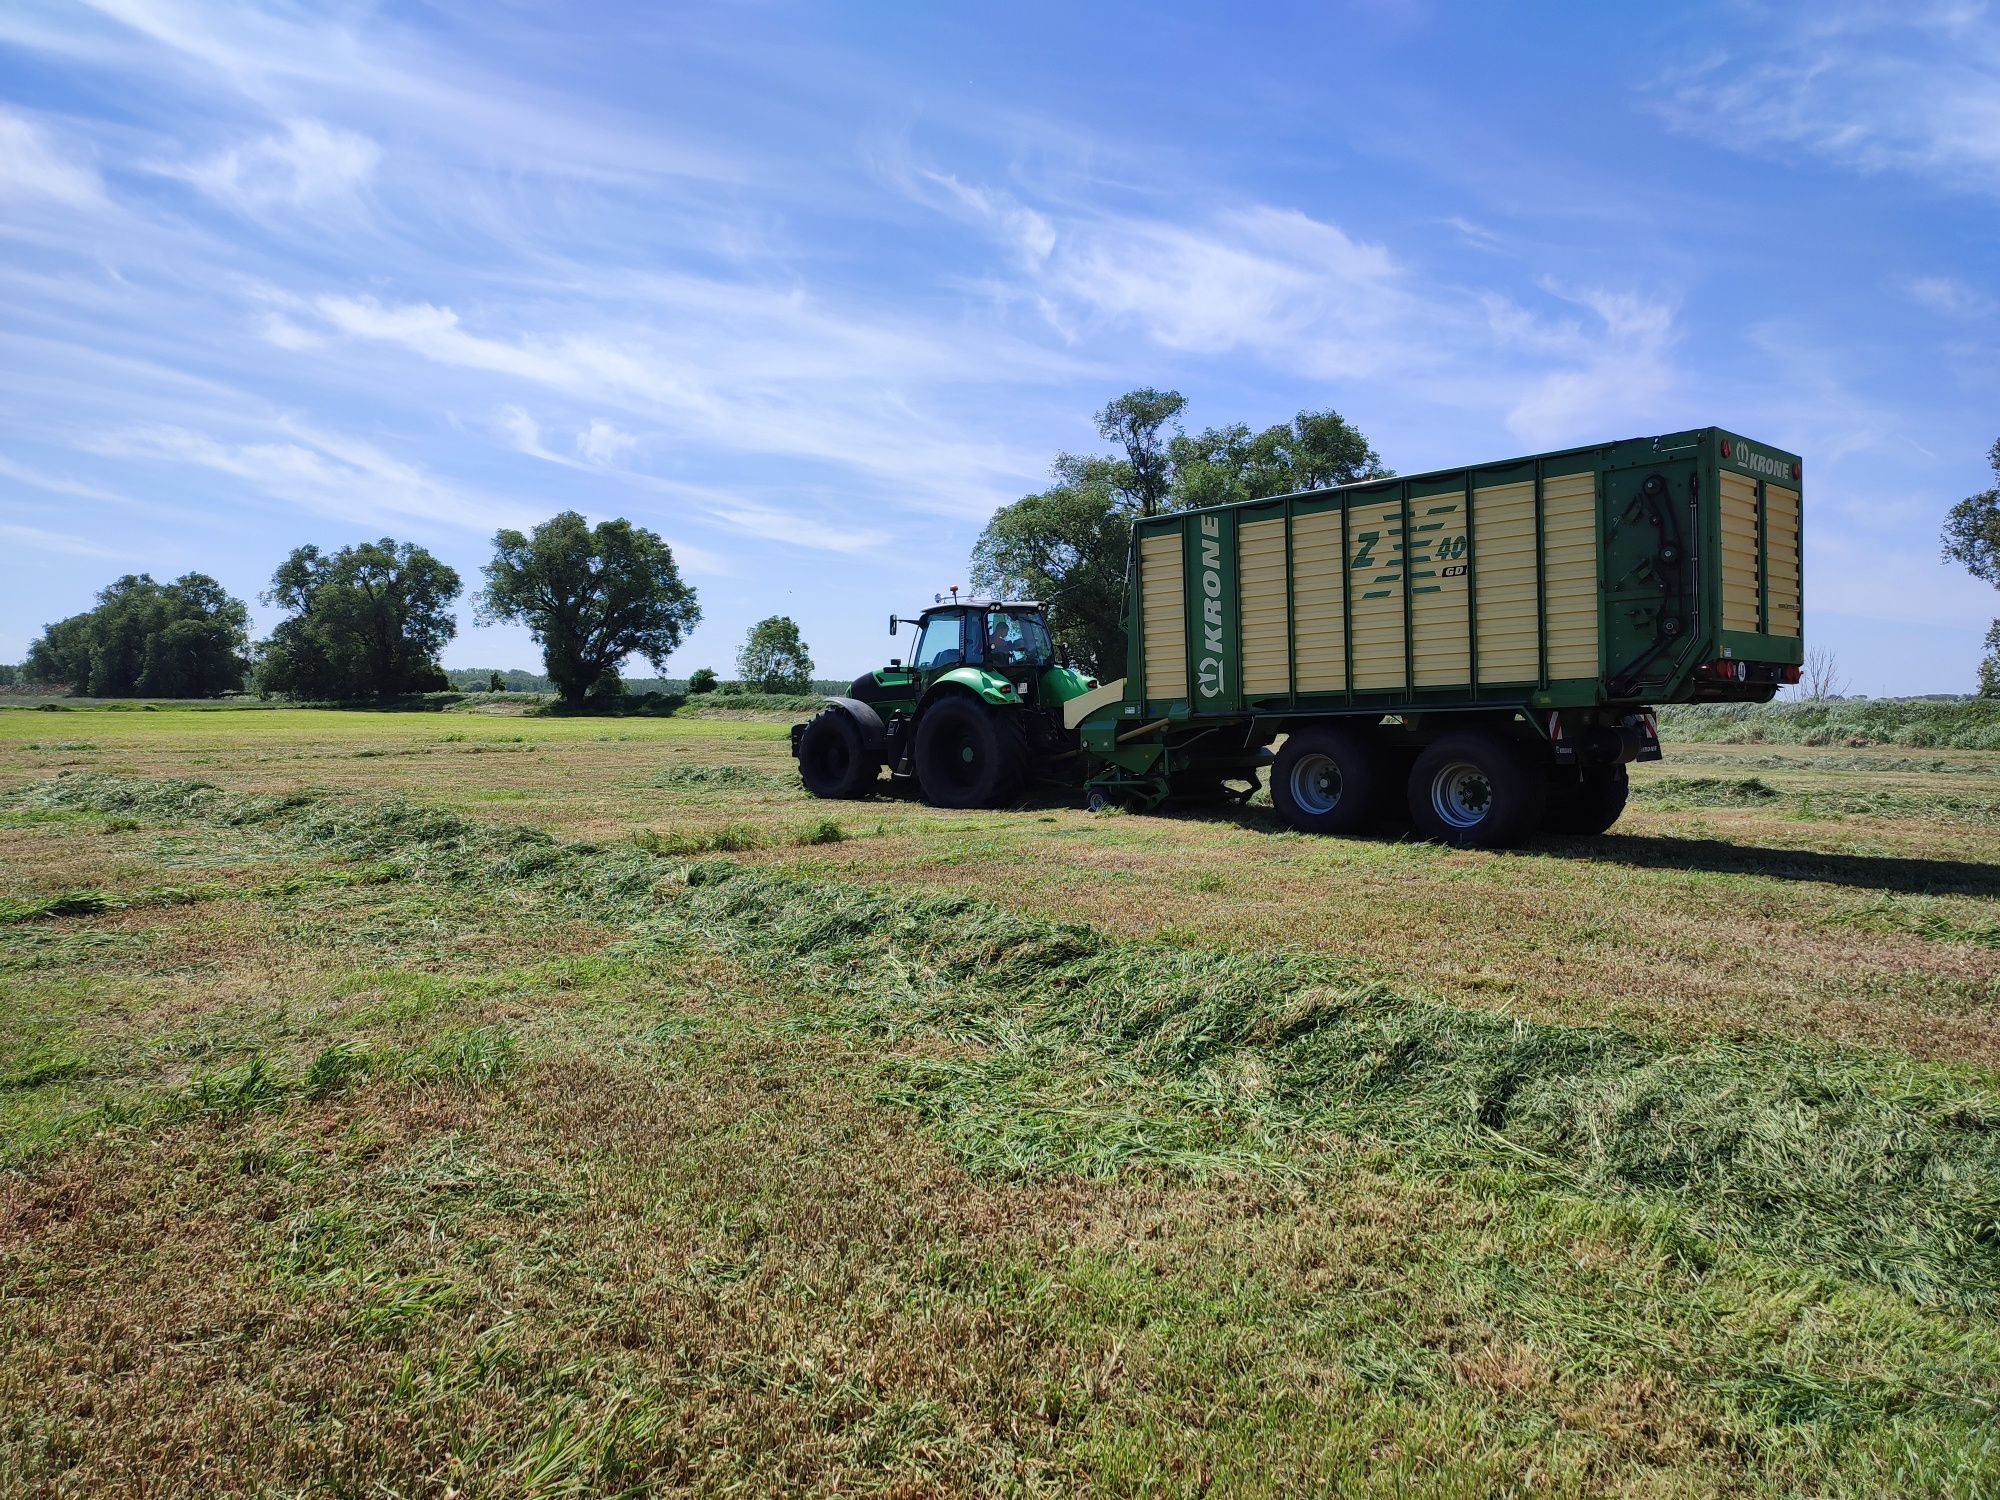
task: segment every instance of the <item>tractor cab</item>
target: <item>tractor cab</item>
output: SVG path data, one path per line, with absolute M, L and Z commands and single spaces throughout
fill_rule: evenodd
M 911 656 L 909 671 L 928 682 L 957 667 L 978 668 L 1010 679 L 1025 699 L 1033 697 L 1033 687 L 1041 672 L 1055 663 L 1055 648 L 1040 606 L 1036 603 L 968 600 L 926 609 L 916 621 L 919 636 Z M 900 621 L 892 620 L 892 633 Z

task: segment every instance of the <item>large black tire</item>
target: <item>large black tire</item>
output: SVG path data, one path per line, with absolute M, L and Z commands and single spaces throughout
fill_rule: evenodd
M 1408 779 L 1408 803 L 1414 829 L 1423 838 L 1462 847 L 1499 848 L 1520 845 L 1541 825 L 1547 801 L 1547 777 L 1541 761 L 1528 747 L 1499 731 L 1466 731 L 1445 735 L 1419 754 Z
M 933 805 L 948 808 L 988 807 L 1010 802 L 1019 795 L 1027 775 L 1027 753 L 1018 709 L 993 708 L 967 697 L 950 696 L 925 709 L 918 723 L 914 745 L 914 769 L 925 799 Z
M 1550 833 L 1571 836 L 1595 837 L 1604 833 L 1620 818 L 1629 797 L 1629 775 L 1623 764 L 1586 768 L 1579 779 L 1571 772 L 1559 772 L 1551 784 L 1543 826 Z
M 1322 725 L 1301 729 L 1288 735 L 1273 764 L 1270 783 L 1273 805 L 1288 825 L 1302 832 L 1350 836 L 1372 831 L 1382 820 L 1384 805 L 1391 792 L 1384 750 L 1378 739 L 1361 729 Z
M 813 796 L 831 799 L 854 799 L 868 795 L 879 777 L 879 762 L 868 750 L 864 736 L 851 715 L 840 707 L 827 707 L 808 723 L 800 742 L 799 766 L 802 783 Z

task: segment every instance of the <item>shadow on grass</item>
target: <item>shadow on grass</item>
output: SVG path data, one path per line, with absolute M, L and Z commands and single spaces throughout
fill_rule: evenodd
M 1517 857 L 1539 857 L 1651 869 L 1674 869 L 1843 886 L 1857 889 L 1906 894 L 1961 894 L 2000 897 L 2000 863 L 1817 852 L 1708 839 L 1618 833 L 1592 838 L 1539 836 L 1517 853 Z M 1219 801 L 1163 805 L 1147 817 L 1233 826 L 1252 833 L 1285 834 L 1290 830 L 1269 805 Z M 1406 817 L 1391 822 L 1369 837 L 1372 842 L 1395 842 L 1413 837 Z
M 1938 859 L 1838 854 L 1741 844 L 1722 840 L 1613 833 L 1596 839 L 1539 839 L 1525 851 L 1532 855 L 1652 869 L 1680 869 L 1834 885 L 1896 893 L 2000 895 L 2000 865 Z

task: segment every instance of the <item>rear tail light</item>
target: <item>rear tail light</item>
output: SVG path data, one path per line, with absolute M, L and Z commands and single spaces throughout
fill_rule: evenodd
M 1802 679 L 1802 668 L 1798 665 L 1789 665 L 1782 668 L 1780 674 L 1780 681 L 1786 684 L 1798 684 Z

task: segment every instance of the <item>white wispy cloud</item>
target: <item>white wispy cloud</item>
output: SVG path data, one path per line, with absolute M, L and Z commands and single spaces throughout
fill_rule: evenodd
M 1355 239 L 1339 227 L 1290 208 L 1261 204 L 1231 206 L 1184 219 L 1027 205 L 1009 191 L 963 182 L 953 174 L 890 159 L 880 165 L 886 179 L 922 203 L 985 228 L 1008 253 L 1025 285 L 1019 298 L 1068 341 L 1107 329 L 1134 329 L 1165 350 L 1206 355 L 1246 350 L 1297 364 L 1308 351 L 1314 374 L 1360 373 L 1373 365 L 1377 332 L 1398 317 L 1405 294 L 1402 273 L 1386 247 Z
M 520 525 L 529 518 L 526 509 L 514 501 L 469 492 L 364 441 L 290 420 L 271 423 L 272 436 L 262 441 L 237 441 L 177 424 L 137 424 L 88 436 L 78 443 L 86 451 L 123 460 L 173 464 L 204 469 L 234 478 L 254 492 L 313 512 L 353 520 L 399 517 L 482 532 L 504 525 Z
M 0 110 L 0 198 L 17 200 L 42 199 L 73 208 L 93 208 L 104 202 L 103 188 L 95 169 L 64 148 L 47 128 L 17 113 Z
M 1204 224 L 1127 217 L 1075 223 L 1059 234 L 1045 270 L 1044 289 L 1058 301 L 1091 309 L 1097 316 L 1138 326 L 1155 342 L 1173 351 L 1212 354 L 1244 349 L 1285 358 L 1324 376 L 1367 373 L 1385 352 L 1380 334 L 1404 313 L 1405 285 L 1389 252 L 1294 209 L 1256 205 L 1222 211 Z
M 1497 411 L 1517 436 L 1547 446 L 1587 439 L 1599 423 L 1629 424 L 1667 406 L 1676 388 L 1677 309 L 1673 300 L 1613 287 L 1567 288 L 1544 277 L 1537 290 L 1554 304 L 1537 312 L 1512 292 L 1458 286 L 1426 277 L 1386 247 L 1293 207 L 1256 203 L 1214 209 L 1182 219 L 1059 209 L 1029 210 L 999 190 L 969 187 L 946 173 L 904 168 L 895 178 L 911 195 L 945 212 L 985 224 L 1014 261 L 1012 300 L 1034 309 L 1067 339 L 1109 328 L 1131 330 L 1168 352 L 1208 356 L 1247 353 L 1286 373 L 1316 382 L 1365 378 L 1373 388 L 1419 392 L 1433 400 Z
M 593 418 L 586 427 L 575 436 L 575 450 L 586 463 L 603 467 L 616 466 L 621 458 L 637 446 L 637 438 L 600 418 Z
M 0 524 L 0 539 L 13 546 L 39 551 L 103 559 L 129 560 L 128 554 L 106 547 L 86 537 L 11 522 Z
M 0 476 L 54 494 L 121 505 L 131 505 L 136 503 L 116 491 L 65 476 L 46 473 L 0 454 Z
M 159 166 L 161 173 L 180 177 L 225 205 L 252 212 L 278 206 L 300 208 L 350 198 L 364 188 L 382 157 L 380 147 L 366 136 L 310 119 L 287 120 L 282 131 L 231 147 L 191 163 Z
M 802 293 L 715 283 L 706 307 L 691 299 L 687 279 L 658 278 L 677 316 L 666 320 L 659 306 L 619 309 L 619 331 L 489 333 L 468 328 L 454 309 L 429 303 L 386 303 L 370 297 L 322 294 L 308 305 L 329 331 L 353 340 L 397 347 L 435 363 L 561 393 L 571 399 L 636 414 L 682 438 L 736 452 L 824 462 L 896 486 L 896 501 L 921 509 L 989 511 L 1009 489 L 1037 473 L 1041 460 L 1013 453 L 993 439 L 969 438 L 952 422 L 916 408 L 911 386 L 921 380 L 981 383 L 1022 376 L 1010 367 L 1004 341 L 972 347 L 875 327 L 819 309 Z
M 1730 149 L 1780 156 L 1807 155 L 1859 172 L 1906 172 L 1960 188 L 2000 193 L 2000 21 L 1986 4 L 1946 3 L 1888 4 L 1877 0 L 1834 0 L 1830 3 L 1758 13 L 1754 41 L 1736 51 L 1717 51 L 1694 67 L 1670 71 L 1652 92 L 1662 116 L 1678 129 Z
M 610 180 L 653 181 L 669 177 L 742 184 L 754 176 L 752 161 L 717 144 L 700 142 L 693 131 L 661 133 L 644 117 L 621 113 L 581 96 L 550 97 L 521 79 L 493 77 L 461 55 L 439 50 L 423 32 L 378 12 L 204 5 L 187 0 L 86 0 L 82 6 L 51 0 L 19 0 L 0 10 L 0 38 L 22 48 L 144 76 L 172 66 L 207 90 L 219 86 L 283 119 L 306 97 L 370 109 L 482 161 L 496 154 L 521 162 L 526 170 Z
M 325 337 L 282 313 L 267 312 L 255 323 L 262 338 L 277 348 L 293 352 L 306 352 L 322 347 L 326 342 Z
M 495 429 L 510 448 L 528 457 L 674 498 L 687 507 L 697 520 L 753 538 L 811 550 L 853 555 L 874 552 L 891 541 L 889 534 L 874 526 L 817 520 L 797 510 L 767 503 L 740 492 L 670 480 L 586 457 L 569 457 L 548 447 L 541 424 L 531 413 L 510 405 L 496 414 Z M 674 542 L 676 553 L 698 570 L 726 574 L 737 571 L 713 552 Z M 577 435 L 579 453 L 591 435 L 608 425 L 595 421 Z
M 1506 415 L 1509 428 L 1527 443 L 1544 447 L 1581 440 L 1629 422 L 1634 414 L 1666 409 L 1677 380 L 1672 355 L 1679 337 L 1672 305 L 1630 293 L 1594 288 L 1568 289 L 1547 281 L 1542 289 L 1588 314 L 1583 318 L 1538 319 L 1501 300 L 1488 302 L 1500 346 L 1541 356 L 1556 367 L 1526 377 L 1526 390 Z
M 1926 276 L 1911 279 L 1903 288 L 1911 300 L 1930 310 L 1953 318 L 1970 319 L 1986 319 L 2000 312 L 2000 300 L 1956 278 L 1947 276 Z

